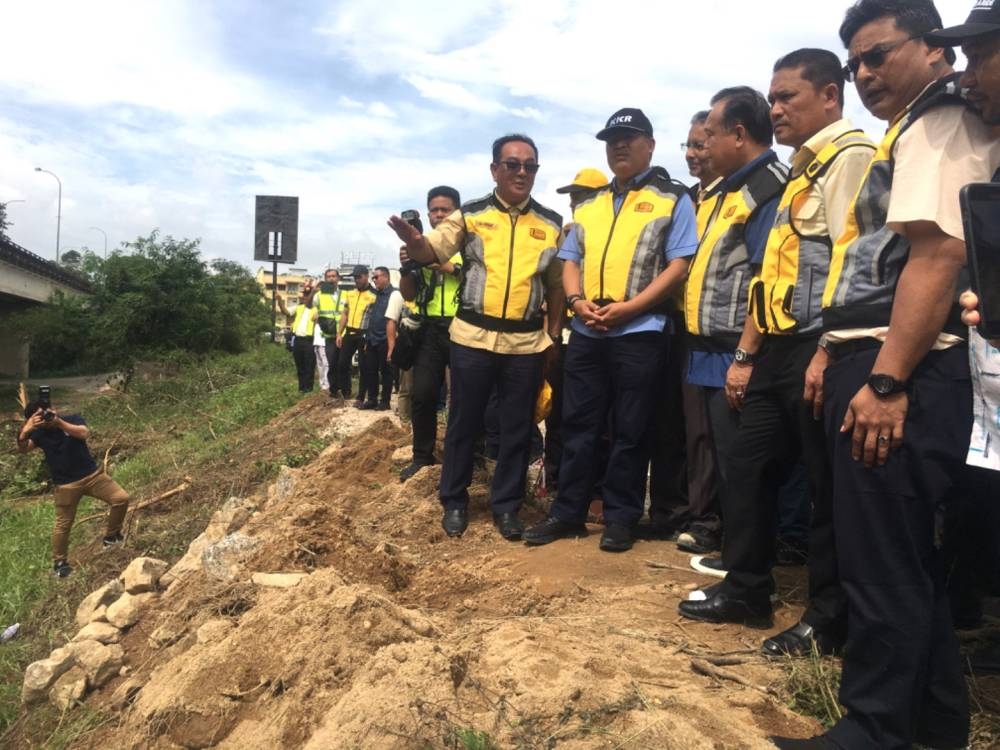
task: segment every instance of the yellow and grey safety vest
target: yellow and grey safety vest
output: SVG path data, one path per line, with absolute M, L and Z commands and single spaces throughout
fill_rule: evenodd
M 746 226 L 760 206 L 780 195 L 787 181 L 788 170 L 772 152 L 737 185 L 724 180 L 704 200 L 698 214 L 698 223 L 702 230 L 698 248 L 690 266 L 685 295 L 685 318 L 688 331 L 696 337 L 690 345 L 694 348 L 729 350 L 734 347 L 743 328 L 747 312 L 748 291 L 752 273 L 745 235 Z
M 505 207 L 494 194 L 461 206 L 467 236 L 461 250 L 463 270 L 460 301 L 455 317 L 487 330 L 509 332 L 528 332 L 542 330 L 544 322 L 542 304 L 545 298 L 544 278 L 550 263 L 555 262 L 562 220 L 558 214 L 530 199 L 523 210 Z
M 324 337 L 334 338 L 343 307 L 342 298 L 342 290 L 338 287 L 334 293 L 326 293 L 321 290 L 316 293 L 314 300 L 318 315 L 318 321 Z
M 421 269 L 421 282 L 416 301 L 416 307 L 423 316 L 438 318 L 450 318 L 454 316 L 458 308 L 459 297 L 461 285 L 460 280 L 462 262 L 461 253 L 456 253 L 449 261 L 457 267 L 457 274 L 445 273 L 425 268 Z
M 817 334 L 821 327 L 822 295 L 829 269 L 833 241 L 829 235 L 804 235 L 799 224 L 803 204 L 808 198 L 817 180 L 824 175 L 839 156 L 849 149 L 860 148 L 873 153 L 876 145 L 860 130 L 856 129 L 840 134 L 818 152 L 801 173 L 788 183 L 779 202 L 774 225 L 770 232 L 760 272 L 751 282 L 749 303 L 754 324 L 761 333 L 778 334 Z
M 834 244 L 829 273 L 823 297 L 822 321 L 824 330 L 881 326 L 889 325 L 896 286 L 909 254 L 910 244 L 905 237 L 891 230 L 886 224 L 894 168 L 893 151 L 900 136 L 927 111 L 940 106 L 968 106 L 961 97 L 957 73 L 943 78 L 928 87 L 890 126 L 874 155 L 849 211 L 844 232 Z M 949 322 L 948 330 L 965 331 L 958 321 L 957 307 Z
M 347 312 L 348 316 L 346 325 L 349 330 L 364 331 L 368 329 L 369 323 L 369 310 L 376 298 L 371 288 L 369 287 L 363 291 L 352 289 L 345 292 L 342 296 L 343 304 L 347 306 Z
M 667 171 L 660 167 L 654 167 L 637 183 L 628 187 L 619 207 L 615 210 L 615 192 L 611 185 L 596 190 L 586 195 L 574 210 L 575 231 L 582 256 L 581 271 L 581 287 L 585 298 L 600 304 L 630 299 L 642 292 L 665 267 L 664 247 L 676 202 L 688 191 L 682 184 L 671 179 Z

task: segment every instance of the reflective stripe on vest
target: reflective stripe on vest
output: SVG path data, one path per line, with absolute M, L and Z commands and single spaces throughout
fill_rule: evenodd
M 874 152 L 876 145 L 860 130 L 853 130 L 840 135 L 820 150 L 802 172 L 788 183 L 779 202 L 774 226 L 771 230 L 759 275 L 751 283 L 749 302 L 754 323 L 760 333 L 815 333 L 821 328 L 822 293 L 828 273 L 833 242 L 829 235 L 803 235 L 797 225 L 804 204 L 812 192 L 816 182 L 830 167 L 838 156 L 851 148 L 862 148 Z
M 941 79 L 931 86 L 893 122 L 876 151 L 849 210 L 844 232 L 834 245 L 828 277 L 823 296 L 822 325 L 826 330 L 889 325 L 896 284 L 908 258 L 910 246 L 906 238 L 885 226 L 893 177 L 893 150 L 900 136 L 927 111 L 937 106 L 968 106 L 959 95 L 958 73 Z
M 459 306 L 456 317 L 488 330 L 515 332 L 541 330 L 543 323 L 541 308 L 545 295 L 544 277 L 550 263 L 555 262 L 562 221 L 560 216 L 531 199 L 522 213 L 513 208 L 508 211 L 493 194 L 462 206 L 467 238 L 462 249 L 463 277 Z
M 720 192 L 726 186 L 723 182 L 714 193 L 706 198 L 699 210 L 698 220 L 703 229 L 697 252 L 691 264 L 685 292 L 685 316 L 688 332 L 701 336 L 731 337 L 742 332 L 746 316 L 748 291 L 752 272 L 744 235 L 746 225 L 759 206 L 778 196 L 786 185 L 788 170 L 773 153 L 746 177 L 742 185 L 733 187 L 727 192 Z M 703 217 L 702 210 L 711 212 Z
M 422 268 L 422 285 L 418 295 L 417 308 L 422 308 L 423 314 L 429 317 L 453 317 L 457 310 L 461 285 L 459 277 L 454 274 Z M 449 260 L 453 265 L 461 266 L 462 262 L 461 254 L 457 253 Z
M 577 236 L 582 255 L 581 286 L 585 298 L 602 303 L 631 299 L 640 293 L 665 268 L 664 247 L 676 203 L 687 190 L 684 186 L 672 180 L 664 169 L 655 166 L 641 183 L 627 189 L 617 213 L 614 208 L 615 196 L 611 185 L 590 194 L 573 210 Z
M 363 291 L 353 289 L 346 291 L 343 295 L 343 301 L 348 309 L 347 327 L 352 329 L 367 330 L 368 326 L 368 314 L 370 306 L 375 302 L 375 294 L 369 288 Z

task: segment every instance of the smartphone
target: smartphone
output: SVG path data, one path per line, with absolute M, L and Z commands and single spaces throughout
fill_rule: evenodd
M 322 281 L 319 285 L 320 291 L 324 294 L 335 294 L 338 285 L 332 282 Z
M 38 387 L 38 398 L 37 398 L 39 405 L 42 409 L 49 409 L 51 406 L 51 388 L 47 385 L 42 385 Z
M 1000 338 L 1000 183 L 971 183 L 961 188 L 960 197 L 971 286 L 979 300 L 980 322 L 976 329 L 986 338 Z
M 418 229 L 422 234 L 423 228 L 420 218 L 419 211 L 414 209 L 409 209 L 401 212 L 400 216 L 404 221 Z

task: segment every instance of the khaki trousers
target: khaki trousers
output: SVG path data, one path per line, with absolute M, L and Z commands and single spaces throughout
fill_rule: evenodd
M 73 524 L 80 499 L 85 495 L 101 500 L 110 506 L 106 527 L 106 536 L 117 535 L 121 530 L 130 500 L 128 493 L 102 470 L 98 470 L 90 475 L 72 483 L 56 486 L 54 496 L 56 518 L 52 536 L 53 561 L 66 560 L 67 556 L 70 530 Z

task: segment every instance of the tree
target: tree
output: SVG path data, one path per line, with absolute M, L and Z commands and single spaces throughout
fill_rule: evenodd
M 75 272 L 79 272 L 81 269 L 83 257 L 79 251 L 75 250 L 69 250 L 61 254 L 60 263 L 66 268 Z
M 33 340 L 32 366 L 44 370 L 125 368 L 140 360 L 176 349 L 202 354 L 219 350 L 237 352 L 252 346 L 269 327 L 268 312 L 250 270 L 231 261 L 214 261 L 211 271 L 200 255 L 200 240 L 178 240 L 155 231 L 126 245 L 127 253 L 115 252 L 105 260 L 88 251 L 78 259 L 80 269 L 90 280 L 96 292 L 90 299 L 55 297 L 50 304 L 17 316 L 13 324 Z

